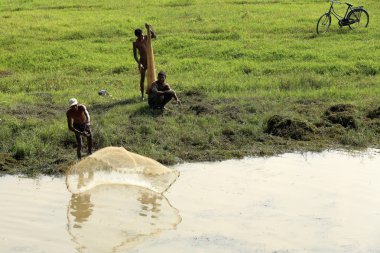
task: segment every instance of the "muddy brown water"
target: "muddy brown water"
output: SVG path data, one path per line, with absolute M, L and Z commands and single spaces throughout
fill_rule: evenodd
M 250 158 L 213 163 L 201 163 L 185 164 L 174 166 L 182 173 L 170 189 L 162 195 L 143 188 L 124 185 L 101 185 L 81 195 L 73 195 L 67 191 L 64 178 L 43 177 L 36 179 L 30 179 L 6 176 L 0 178 L 0 252 L 9 253 L 26 252 L 30 253 L 53 252 L 57 253 L 158 252 L 219 252 L 322 252 L 380 252 L 380 150 L 370 150 L 364 153 L 325 152 L 316 154 L 289 154 L 268 158 Z

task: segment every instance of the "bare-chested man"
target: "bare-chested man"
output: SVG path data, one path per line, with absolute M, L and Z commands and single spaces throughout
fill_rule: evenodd
M 144 98 L 144 84 L 145 76 L 147 68 L 147 51 L 146 47 L 147 43 L 147 35 L 143 35 L 142 30 L 140 29 L 136 29 L 135 34 L 137 38 L 135 42 L 133 42 L 133 52 L 135 61 L 137 62 L 139 71 L 141 76 L 140 81 L 140 87 L 142 101 Z M 154 32 L 152 28 L 148 23 L 144 26 L 150 31 L 151 35 L 152 38 L 156 38 L 156 34 Z M 138 58 L 137 51 L 139 52 L 139 57 L 141 58 Z
M 74 132 L 76 137 L 77 145 L 77 153 L 78 159 L 81 159 L 82 140 L 81 136 L 87 137 L 88 152 L 89 156 L 92 152 L 92 134 L 90 128 L 90 117 L 88 112 L 85 106 L 78 103 L 77 99 L 73 98 L 69 100 L 69 108 L 66 113 L 67 119 L 68 129 Z

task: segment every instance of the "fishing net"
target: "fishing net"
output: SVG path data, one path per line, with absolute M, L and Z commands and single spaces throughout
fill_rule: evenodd
M 143 187 L 159 193 L 162 193 L 169 188 L 172 183 L 176 180 L 179 175 L 178 171 L 174 169 L 169 169 L 158 162 L 152 159 L 128 151 L 121 147 L 108 147 L 100 150 L 80 161 L 68 169 L 66 176 L 66 184 L 69 191 L 75 194 L 84 192 L 97 186 L 103 184 L 125 184 Z
M 152 43 L 151 33 L 149 29 L 147 29 L 147 43 L 146 47 L 147 55 L 147 93 L 148 93 L 151 87 L 151 85 L 156 79 L 156 72 L 154 56 L 153 48 Z

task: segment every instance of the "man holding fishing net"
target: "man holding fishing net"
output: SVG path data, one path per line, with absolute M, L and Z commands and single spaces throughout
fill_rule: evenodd
M 68 129 L 74 132 L 76 137 L 77 145 L 77 153 L 78 159 L 81 159 L 82 140 L 82 136 L 87 137 L 88 155 L 92 154 L 92 135 L 90 127 L 90 117 L 88 112 L 85 106 L 78 103 L 77 99 L 73 98 L 69 102 L 69 108 L 66 113 L 67 119 Z
M 140 83 L 141 99 L 144 100 L 144 85 L 145 75 L 148 68 L 147 43 L 148 37 L 147 35 L 143 35 L 142 30 L 138 28 L 138 29 L 135 30 L 135 36 L 137 37 L 135 42 L 133 42 L 133 50 L 134 58 L 138 65 L 138 67 L 140 74 Z M 152 25 L 146 24 L 145 26 L 150 33 L 151 38 L 156 38 L 156 35 L 153 30 L 151 26 Z M 138 58 L 137 52 L 138 50 L 139 56 Z

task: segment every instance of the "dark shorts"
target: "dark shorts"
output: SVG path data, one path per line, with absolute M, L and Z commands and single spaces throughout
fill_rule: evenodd
M 86 127 L 86 124 L 74 123 L 73 122 L 73 127 L 77 130 L 81 132 L 85 131 Z
M 77 123 L 73 123 L 73 127 L 77 130 L 81 132 L 87 131 L 86 132 L 90 133 L 90 136 L 86 138 L 91 138 L 91 130 L 89 125 Z M 82 142 L 81 135 L 79 133 L 75 133 L 76 139 L 78 144 L 81 144 Z

